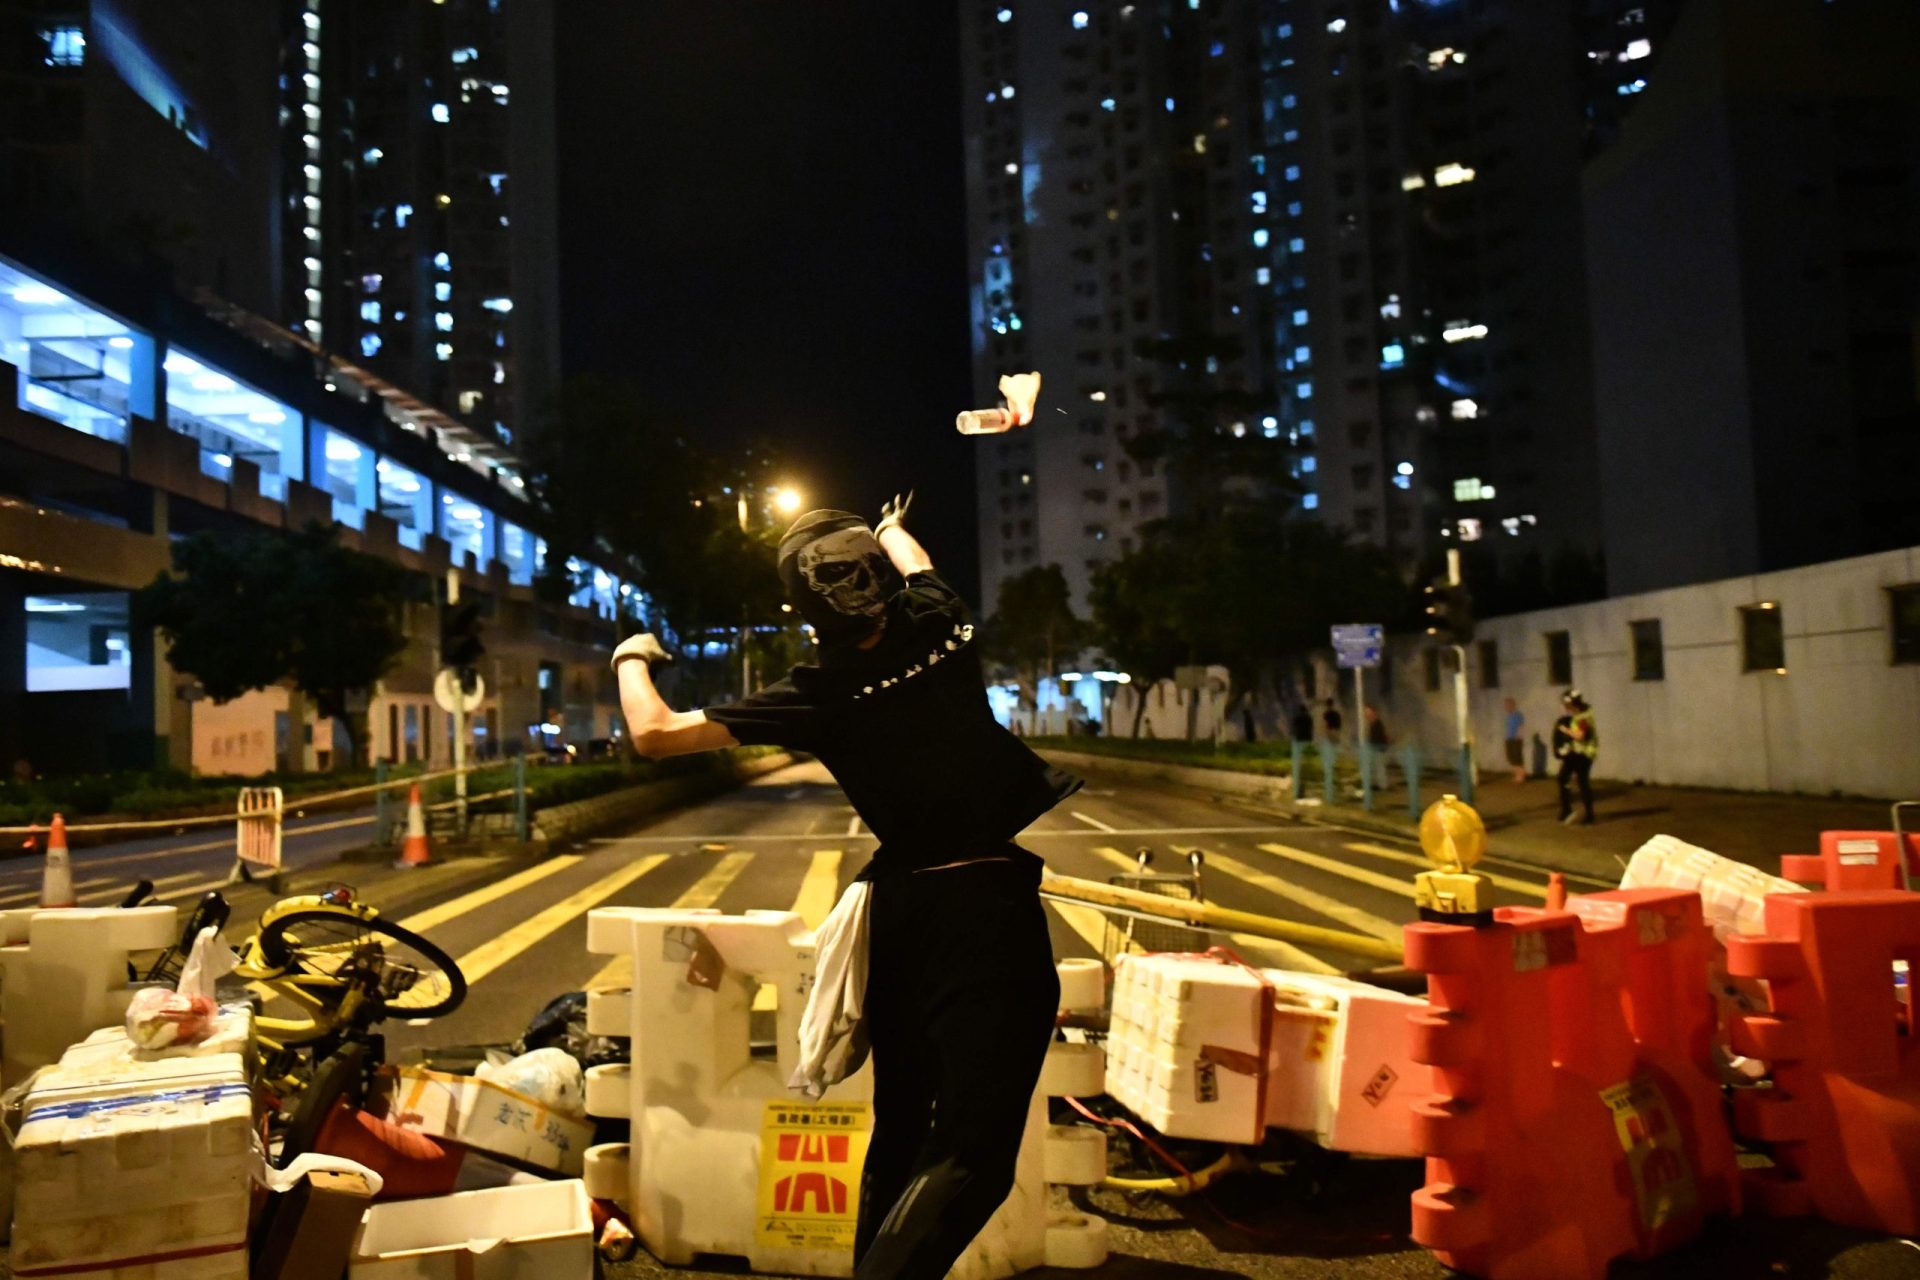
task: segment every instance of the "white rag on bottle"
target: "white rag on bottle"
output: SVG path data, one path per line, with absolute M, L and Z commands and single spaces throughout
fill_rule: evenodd
M 846 1079 L 865 1062 L 870 1048 L 863 1021 L 868 970 L 870 882 L 856 881 L 847 889 L 816 934 L 816 971 L 799 1029 L 800 1058 L 788 1086 L 816 1100 L 832 1085 Z

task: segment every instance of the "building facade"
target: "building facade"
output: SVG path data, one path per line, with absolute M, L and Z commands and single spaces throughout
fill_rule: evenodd
M 488 700 L 472 721 L 476 752 L 536 751 L 618 734 L 617 705 L 606 663 L 619 613 L 634 611 L 640 596 L 610 568 L 568 559 L 577 587 L 565 602 L 543 597 L 534 584 L 550 553 L 540 534 L 543 516 L 507 474 L 477 469 L 439 425 L 387 394 L 391 387 L 280 327 L 225 306 L 210 315 L 149 284 L 85 261 L 63 264 L 0 256 L 0 757 L 46 773 L 164 765 L 219 773 L 326 767 L 343 759 L 347 744 L 334 724 L 317 720 L 289 688 L 268 689 L 216 707 L 169 667 L 162 638 L 130 627 L 130 594 L 171 567 L 171 541 L 186 534 L 336 524 L 345 544 L 387 559 L 417 575 L 418 600 L 407 607 L 408 650 L 369 698 L 372 759 L 445 761 L 451 755 L 450 718 L 432 704 L 440 610 L 451 589 L 484 607 Z
M 1920 459 L 1920 9 L 1901 3 L 1757 5 L 1691 0 L 1669 40 L 1659 76 L 1613 147 L 1589 168 L 1586 197 L 1609 588 L 1623 593 L 1818 562 L 1920 542 L 1920 512 L 1909 490 Z

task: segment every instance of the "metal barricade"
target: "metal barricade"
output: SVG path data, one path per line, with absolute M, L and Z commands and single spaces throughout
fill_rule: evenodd
M 1150 920 L 1134 914 L 1108 915 L 1103 946 L 1103 958 L 1110 965 L 1117 956 L 1133 951 L 1195 953 L 1205 951 L 1213 942 L 1208 931 L 1179 924 Z M 1186 873 L 1152 873 L 1153 852 L 1144 847 L 1135 855 L 1139 871 L 1109 877 L 1109 885 L 1186 901 L 1204 902 L 1201 873 L 1205 858 L 1197 848 L 1186 855 L 1189 869 Z
M 284 800 L 282 788 L 276 786 L 242 788 L 238 797 L 236 822 L 237 858 L 232 879 L 236 881 L 251 880 L 257 874 L 265 875 L 276 893 L 280 890 L 282 866 L 282 847 Z

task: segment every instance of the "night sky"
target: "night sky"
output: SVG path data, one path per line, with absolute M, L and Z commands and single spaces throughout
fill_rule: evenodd
M 918 487 L 912 524 L 940 566 L 969 597 L 977 594 L 972 445 L 952 428 L 970 393 L 957 20 L 947 0 L 735 0 L 568 0 L 562 25 L 559 103 L 563 348 L 567 369 L 627 378 L 697 437 L 722 449 L 761 434 L 788 444 L 810 504 L 848 508 L 873 517 L 896 488 Z

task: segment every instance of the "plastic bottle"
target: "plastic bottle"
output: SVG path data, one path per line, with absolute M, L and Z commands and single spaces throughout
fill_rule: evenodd
M 980 435 L 1004 433 L 1017 425 L 1014 415 L 1004 408 L 962 411 L 956 419 L 957 430 L 964 435 Z

